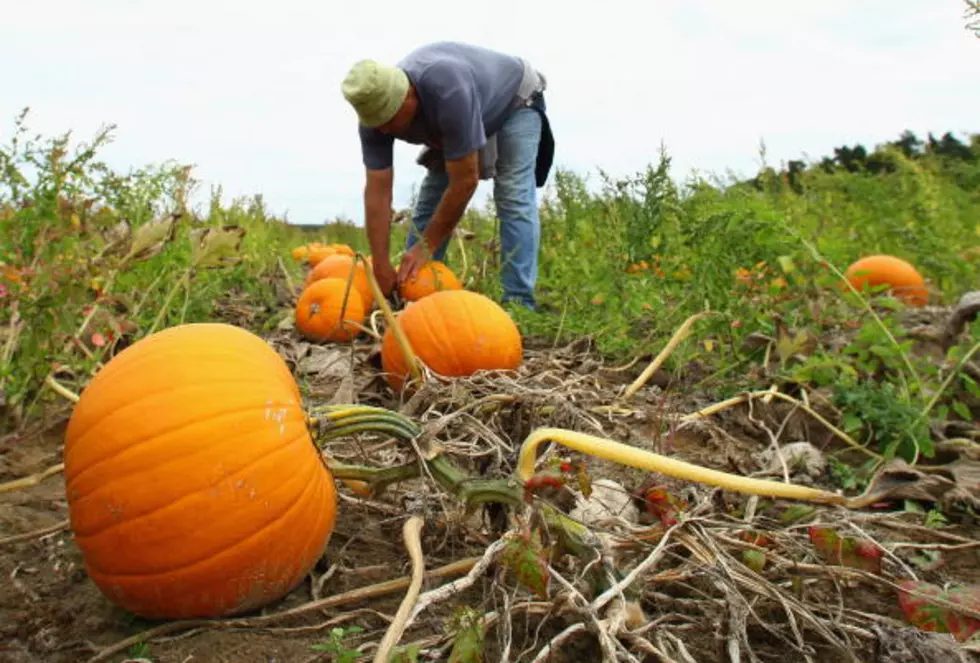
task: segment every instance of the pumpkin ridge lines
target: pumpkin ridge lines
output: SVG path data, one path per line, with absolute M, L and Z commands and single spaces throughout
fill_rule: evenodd
M 189 498 L 194 497 L 203 492 L 210 490 L 222 482 L 227 481 L 252 468 L 256 465 L 267 460 L 279 452 L 291 448 L 302 435 L 298 435 L 287 443 L 270 450 L 258 457 L 253 459 L 233 472 L 224 475 L 212 482 L 185 493 L 174 500 L 134 515 L 123 520 L 111 522 L 100 529 L 89 532 L 73 532 L 77 538 L 91 538 L 109 531 L 119 525 L 128 525 L 177 505 Z M 290 484 L 283 482 L 273 488 L 269 495 L 275 495 L 277 491 L 282 489 Z M 99 486 L 99 489 L 112 484 L 106 483 Z
M 122 521 L 112 522 L 98 530 L 81 534 L 76 531 L 75 536 L 93 537 L 110 530 L 117 525 L 133 523 L 146 516 L 152 515 L 177 504 L 186 499 L 194 496 L 203 491 L 211 489 L 217 485 L 245 471 L 266 460 L 278 452 L 291 448 L 295 442 L 303 436 L 302 432 L 294 437 L 257 457 L 231 472 L 223 475 L 213 482 L 186 493 L 174 500 L 137 514 Z M 89 498 L 100 490 L 113 484 L 113 479 L 105 482 L 83 497 Z M 147 468 L 143 472 L 150 471 L 167 465 L 166 463 Z M 127 478 L 142 473 L 138 471 L 127 474 Z M 192 458 L 197 454 L 191 454 L 180 459 Z
M 184 389 L 198 388 L 212 385 L 225 384 L 268 384 L 268 378 L 242 379 L 225 379 L 208 377 L 206 381 L 192 383 L 184 382 L 177 384 L 170 384 L 163 386 L 158 390 L 141 392 L 138 400 L 129 400 L 119 407 L 114 409 L 80 432 L 72 432 L 73 445 L 78 445 L 105 417 L 130 407 L 138 405 L 146 399 L 165 393 L 176 393 Z M 70 424 L 66 432 L 66 436 L 71 429 Z
M 221 412 L 208 413 L 207 420 L 194 419 L 172 427 L 154 431 L 151 435 L 130 444 L 119 449 L 110 455 L 101 457 L 94 462 L 76 471 L 70 472 L 71 476 L 69 483 L 73 483 L 92 469 L 99 466 L 108 461 L 115 460 L 133 450 L 141 447 L 145 444 L 165 435 L 171 434 L 193 426 L 227 416 L 239 415 L 250 411 L 275 407 L 276 403 L 259 405 L 253 404 Z M 80 437 L 73 442 L 73 447 L 81 444 L 82 438 Z M 134 404 L 140 401 L 136 401 L 129 404 Z M 118 412 L 121 408 L 113 412 Z
M 108 374 L 115 381 L 127 379 L 131 372 L 139 373 L 145 368 L 146 364 L 168 358 L 172 356 L 184 359 L 195 358 L 195 354 L 210 359 L 226 357 L 241 366 L 249 366 L 258 372 L 266 370 L 268 361 L 263 361 L 259 364 L 251 364 L 252 352 L 248 352 L 237 346 L 231 347 L 220 348 L 216 350 L 209 347 L 202 347 L 197 354 L 185 347 L 170 350 L 166 348 L 158 350 L 151 344 L 143 347 L 143 353 L 127 358 L 121 365 L 113 366 L 110 361 L 97 375 Z M 160 339 L 152 338 L 154 344 L 159 343 Z M 140 340 L 151 340 L 150 336 Z
M 93 569 L 105 578 L 120 578 L 147 577 L 164 575 L 180 571 L 187 571 L 198 565 L 227 555 L 236 553 L 241 546 L 251 539 L 259 537 L 270 527 L 289 515 L 291 511 L 301 504 L 311 488 L 315 488 L 319 482 L 314 479 L 316 475 L 316 469 L 323 467 L 312 463 L 313 477 L 306 478 L 303 482 L 305 486 L 297 497 L 279 514 L 271 518 L 260 527 L 250 530 L 243 538 L 229 542 L 222 542 L 221 549 L 215 553 L 209 553 L 204 556 L 177 567 L 159 571 L 127 573 L 111 573 L 100 570 L 98 567 L 86 562 Z M 280 484 L 278 488 L 286 484 Z
M 435 345 L 438 352 L 438 357 L 449 357 L 453 364 L 457 363 L 457 357 L 451 344 L 446 345 L 443 341 L 444 337 L 448 335 L 448 330 L 442 316 L 438 315 L 422 315 L 423 325 L 429 341 L 436 340 Z M 435 372 L 442 373 L 444 370 Z M 438 293 L 433 293 L 430 297 Z M 440 328 L 436 329 L 437 324 Z

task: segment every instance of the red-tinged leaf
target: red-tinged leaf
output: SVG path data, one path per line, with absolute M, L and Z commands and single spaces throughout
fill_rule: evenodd
M 661 487 L 654 487 L 647 490 L 643 496 L 646 510 L 651 515 L 660 519 L 664 527 L 669 527 L 677 523 L 677 514 L 687 506 L 685 502 L 670 493 L 665 489 Z
M 762 533 L 747 531 L 742 531 L 740 537 L 743 541 L 759 547 L 763 547 L 768 548 L 773 546 L 773 539 Z
M 565 486 L 566 481 L 564 477 L 559 473 L 545 471 L 532 476 L 524 483 L 524 498 L 526 502 L 530 503 L 534 493 L 545 488 L 560 488 Z
M 91 337 L 91 341 L 94 346 L 98 347 L 102 347 L 106 345 L 106 340 L 102 333 L 94 333 Z
M 881 559 L 883 555 L 883 550 L 870 541 L 856 539 L 852 537 L 841 537 L 833 528 L 825 526 L 811 526 L 808 531 L 810 540 L 826 563 L 861 569 L 879 575 L 881 571 Z
M 503 566 L 513 572 L 517 581 L 529 589 L 541 599 L 546 599 L 548 595 L 547 589 L 549 577 L 547 552 L 541 544 L 539 536 L 535 535 L 521 534 L 510 539 L 501 556 L 501 562 Z
M 980 612 L 980 585 L 955 586 L 945 591 L 936 585 L 912 580 L 907 580 L 899 583 L 898 601 L 907 622 L 925 631 L 951 633 L 957 641 L 964 642 L 980 630 L 980 619 L 931 602 L 926 598 L 911 595 L 912 591 Z

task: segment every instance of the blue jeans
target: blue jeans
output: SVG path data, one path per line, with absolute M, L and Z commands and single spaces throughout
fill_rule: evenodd
M 534 294 L 537 277 L 540 227 L 536 197 L 535 166 L 543 121 L 538 112 L 530 108 L 520 108 L 513 113 L 496 135 L 498 155 L 493 193 L 497 213 L 500 220 L 501 267 L 501 280 L 504 302 L 515 301 L 532 310 L 536 307 Z M 406 242 L 406 250 L 413 246 L 427 226 L 448 184 L 447 172 L 428 171 L 422 182 Z M 448 245 L 448 238 L 432 255 L 435 260 L 443 261 Z

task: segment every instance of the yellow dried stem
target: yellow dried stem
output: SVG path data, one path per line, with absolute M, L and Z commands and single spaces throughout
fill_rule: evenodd
M 774 398 L 793 404 L 811 416 L 847 445 L 860 452 L 880 462 L 884 460 L 883 456 L 863 446 L 846 433 L 834 425 L 804 402 L 774 389 L 745 393 L 714 404 L 696 412 L 686 415 L 680 419 L 682 423 L 688 423 L 698 419 L 707 417 L 755 398 L 763 397 L 770 400 Z
M 557 428 L 540 428 L 533 432 L 522 444 L 518 461 L 518 477 L 524 482 L 533 475 L 537 448 L 542 442 L 549 441 L 556 442 L 576 451 L 633 467 L 689 481 L 712 485 L 735 492 L 835 505 L 846 505 L 847 499 L 835 493 L 792 484 L 751 478 L 734 475 L 678 460 L 611 440 L 583 433 Z
M 418 600 L 425 574 L 424 559 L 420 536 L 424 521 L 420 516 L 413 516 L 405 522 L 403 529 L 403 539 L 412 564 L 411 583 L 395 616 L 388 628 L 376 652 L 373 663 L 387 663 L 392 649 L 401 638 L 411 614 Z
M 424 380 L 422 371 L 419 365 L 419 361 L 396 319 L 374 276 L 373 272 L 364 255 L 358 252 L 355 257 L 365 264 L 367 277 L 375 299 L 383 313 L 387 323 L 391 328 L 396 340 L 400 346 L 413 378 L 420 383 Z
M 705 311 L 690 316 L 672 336 L 667 344 L 635 381 L 625 391 L 623 398 L 627 400 L 643 387 L 682 341 L 686 339 L 689 335 L 694 323 L 712 312 Z
M 39 484 L 45 480 L 60 473 L 64 470 L 64 463 L 59 463 L 33 475 L 8 482 L 0 484 L 0 493 L 8 492 L 28 488 Z

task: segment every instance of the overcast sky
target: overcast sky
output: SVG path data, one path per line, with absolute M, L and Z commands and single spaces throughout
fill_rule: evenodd
M 769 0 L 665 0 L 582 2 L 579 11 L 567 0 L 505 0 L 471 5 L 476 19 L 464 19 L 460 0 L 337 2 L 305 0 L 167 0 L 32 0 L 5 3 L 0 24 L 0 140 L 6 142 L 17 111 L 31 105 L 30 128 L 52 135 L 70 129 L 86 140 L 102 124 L 117 123 L 116 142 L 104 152 L 104 159 L 121 169 L 172 158 L 195 165 L 205 196 L 211 183 L 222 183 L 226 196 L 263 193 L 270 208 L 295 223 L 318 223 L 341 215 L 362 223 L 362 172 L 354 115 L 340 94 L 340 82 L 351 63 L 366 56 L 393 63 L 416 45 L 443 39 L 467 41 L 528 57 L 549 79 L 548 104 L 557 142 L 556 164 L 594 175 L 597 166 L 619 176 L 645 168 L 664 141 L 679 178 L 692 171 L 755 173 L 760 140 L 765 140 L 769 162 L 819 156 L 844 143 L 872 144 L 895 138 L 906 128 L 919 132 L 980 132 L 980 40 L 964 29 L 962 0 L 825 0 L 816 3 Z M 416 146 L 396 144 L 396 207 L 405 206 L 423 171 L 413 163 Z M 477 193 L 479 205 L 491 189 L 485 182 Z

